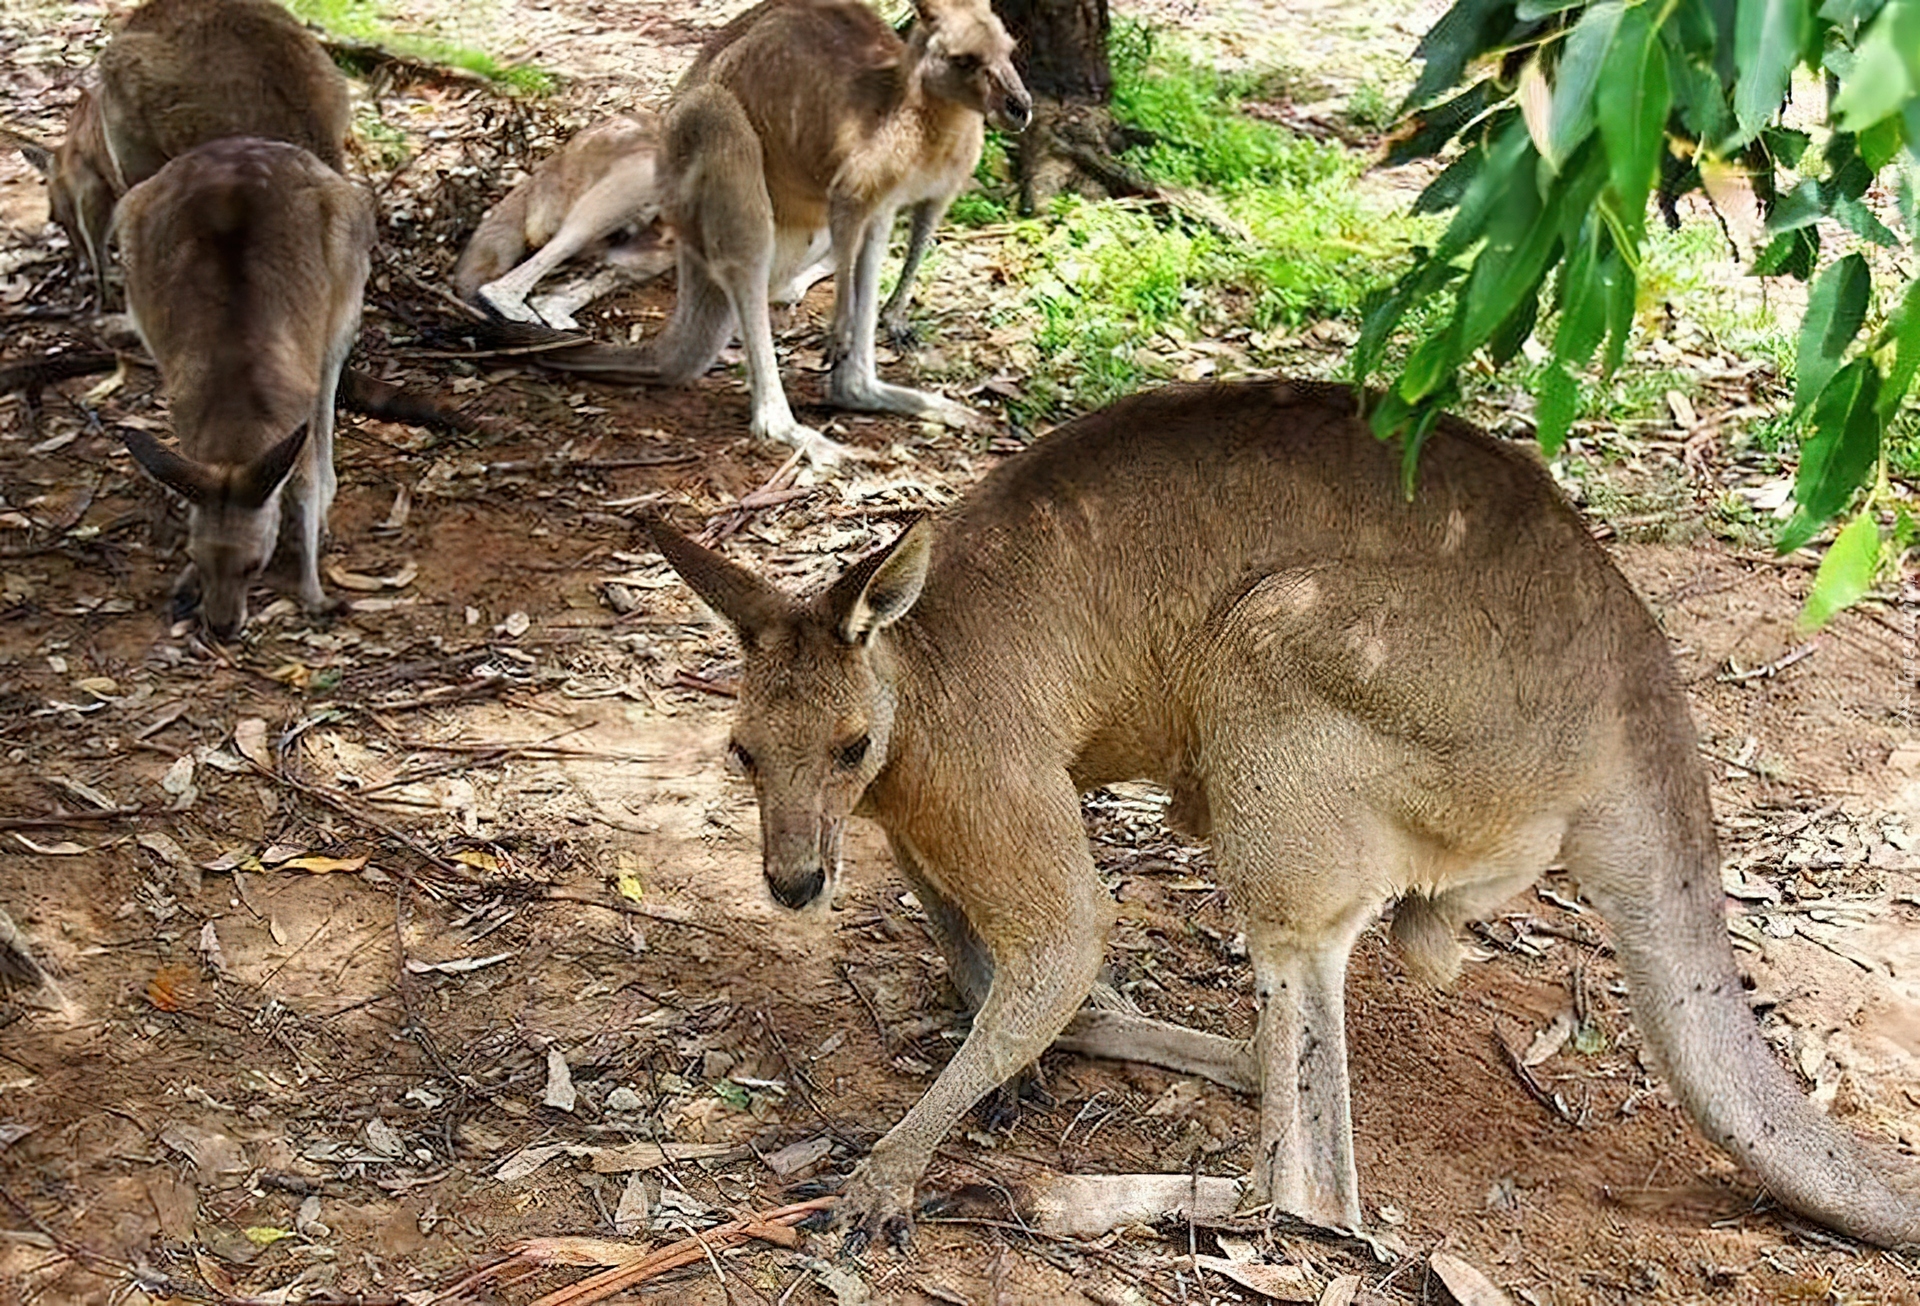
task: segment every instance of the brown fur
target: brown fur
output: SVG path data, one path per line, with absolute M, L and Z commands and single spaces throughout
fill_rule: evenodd
M 1424 970 L 1443 973 L 1457 961 L 1457 930 L 1563 859 L 1610 923 L 1647 1043 L 1702 1132 L 1757 1174 L 1785 1205 L 1850 1235 L 1889 1246 L 1920 1244 L 1916 1172 L 1826 1121 L 1771 1056 L 1749 1012 L 1727 940 L 1712 817 L 1685 696 L 1658 626 L 1533 458 L 1460 422 L 1443 422 L 1424 449 L 1412 499 L 1401 493 L 1399 450 L 1372 437 L 1347 390 L 1309 384 L 1172 388 L 1132 398 L 1061 429 L 994 471 L 938 528 L 922 522 L 810 600 L 798 600 L 661 526 L 653 534 L 672 565 L 739 630 L 745 657 L 732 747 L 750 766 L 759 799 L 765 876 L 776 899 L 793 906 L 826 901 L 844 820 L 857 812 L 880 822 L 977 1014 L 961 1050 L 850 1181 L 841 1209 L 858 1234 L 903 1233 L 926 1161 L 961 1115 L 1065 1032 L 1080 1050 L 1179 1065 L 1235 1083 L 1234 1044 L 1111 1012 L 1082 1012 L 1115 911 L 1088 851 L 1077 794 L 1101 783 L 1143 777 L 1167 786 L 1183 818 L 1212 840 L 1223 881 L 1244 912 L 1260 1010 L 1253 1052 L 1261 1104 L 1252 1196 L 1321 1225 L 1360 1224 L 1348 1102 L 1344 975 L 1351 944 L 1383 903 L 1400 898 Z
M 116 232 L 125 261 L 129 310 L 164 379 L 179 452 L 166 451 L 138 431 L 123 436 L 142 467 L 191 503 L 187 567 L 176 592 L 184 607 L 197 601 L 214 635 L 229 638 L 245 624 L 247 587 L 275 551 L 285 484 L 301 571 L 300 598 L 311 612 L 326 605 L 317 572 L 320 546 L 336 484 L 331 455 L 335 389 L 356 332 L 376 225 L 370 198 L 308 152 L 291 144 L 230 136 L 187 152 L 129 191 L 120 204 Z
M 1012 43 L 984 0 L 923 0 L 912 35 L 904 42 L 860 0 L 765 0 L 717 32 L 681 81 L 667 116 L 663 154 L 665 211 L 678 242 L 677 308 L 665 332 L 622 378 L 684 384 L 710 367 L 738 325 L 747 355 L 754 435 L 798 444 L 820 459 L 838 456 L 838 446 L 794 420 L 778 376 L 767 306 L 773 293 L 793 294 L 831 251 L 836 290 L 829 400 L 839 407 L 917 414 L 970 423 L 968 410 L 940 397 L 879 382 L 873 361 L 880 267 L 897 210 L 914 209 L 916 238 L 894 300 L 903 307 L 914 264 L 935 222 L 969 179 L 982 145 L 984 114 L 1017 131 L 1032 105 L 1011 64 Z
M 660 217 L 660 120 L 653 114 L 639 111 L 612 116 L 584 129 L 538 166 L 483 217 L 454 270 L 451 281 L 462 298 L 510 320 L 538 323 L 542 318 L 525 301 L 539 280 L 566 261 L 584 255 L 623 267 L 634 280 L 644 280 L 673 266 L 673 255 Z M 624 232 L 632 237 L 615 244 L 613 238 Z
M 344 79 L 306 28 L 272 0 L 152 0 L 134 12 L 97 59 L 94 84 L 74 106 L 64 142 L 44 153 L 52 215 L 92 265 L 103 308 L 106 303 L 106 238 L 115 203 L 129 188 L 153 175 L 170 159 L 202 143 L 228 136 L 254 136 L 299 144 L 336 171 L 342 169 L 351 116 Z

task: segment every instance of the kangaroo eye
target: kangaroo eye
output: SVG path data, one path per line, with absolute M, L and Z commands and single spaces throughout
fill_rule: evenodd
M 971 73 L 981 69 L 982 61 L 979 56 L 969 54 L 957 56 L 951 61 L 956 69 L 963 73 Z
M 870 736 L 864 734 L 856 739 L 835 749 L 833 754 L 836 765 L 845 770 L 851 770 L 857 768 L 865 758 L 870 745 Z
M 734 763 L 744 772 L 749 775 L 753 774 L 756 768 L 754 760 L 750 752 L 735 740 L 729 744 L 729 754 Z

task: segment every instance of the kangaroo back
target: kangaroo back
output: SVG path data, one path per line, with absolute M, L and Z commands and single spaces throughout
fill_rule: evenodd
M 344 79 L 311 34 L 284 9 L 270 0 L 152 0 L 134 13 L 98 59 L 100 93 L 107 143 L 123 190 L 154 174 L 168 160 L 204 142 L 230 136 L 252 136 L 298 144 L 337 172 L 344 168 L 344 147 L 351 120 Z
M 1251 1187 L 1276 1207 L 1328 1225 L 1360 1222 L 1346 1074 L 1344 976 L 1351 944 L 1383 903 L 1400 898 L 1427 973 L 1455 965 L 1455 928 L 1525 887 L 1561 854 L 1613 925 L 1648 1044 L 1698 1125 L 1796 1211 L 1887 1246 L 1920 1241 L 1916 1176 L 1813 1112 L 1764 1045 L 1743 1000 L 1725 931 L 1710 809 L 1686 703 L 1661 631 L 1534 458 L 1461 422 L 1443 422 L 1423 449 L 1413 496 L 1402 494 L 1400 450 L 1372 438 L 1349 390 L 1308 384 L 1168 387 L 1064 426 L 991 474 L 937 530 L 918 525 L 811 599 L 796 599 L 660 528 L 654 535 L 677 570 L 740 631 L 744 661 L 733 748 L 757 780 L 766 877 L 776 899 L 798 907 L 827 893 L 846 815 L 874 817 L 937 924 L 954 974 L 992 973 L 967 1042 L 922 1102 L 875 1149 L 845 1203 L 859 1232 L 901 1228 L 924 1160 L 961 1111 L 1065 1030 L 1095 973 L 1110 905 L 1086 852 L 1074 792 L 1108 781 L 1145 777 L 1171 789 L 1175 817 L 1213 840 L 1223 881 L 1245 913 L 1259 1008 L 1260 1139 Z
M 298 470 L 296 508 L 302 547 L 302 596 L 312 608 L 322 603 L 316 571 L 319 535 L 333 491 L 331 428 L 335 388 L 357 325 L 375 225 L 369 198 L 309 153 L 288 143 L 233 136 L 189 151 L 131 190 L 122 202 L 116 227 L 126 263 L 129 310 L 165 381 L 179 452 L 166 451 L 136 432 L 125 437 L 141 465 L 192 506 L 183 599 L 201 602 L 210 628 L 223 637 L 237 632 L 245 617 L 247 586 L 272 554 L 280 522 L 280 487 Z

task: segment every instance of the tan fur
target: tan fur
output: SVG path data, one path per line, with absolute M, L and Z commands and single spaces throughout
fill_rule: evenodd
M 626 277 L 595 278 L 596 291 L 622 280 L 645 280 L 673 266 L 674 258 L 660 216 L 660 119 L 642 110 L 607 118 L 580 131 L 485 214 L 451 276 L 460 296 L 509 320 L 534 323 L 544 320 L 526 301 L 542 278 L 568 260 L 584 255 L 624 269 Z M 631 238 L 615 244 L 611 239 L 625 231 Z M 549 326 L 570 327 L 571 321 L 551 320 Z
M 826 900 L 845 818 L 875 818 L 928 913 L 955 979 L 979 1005 L 969 1036 L 934 1084 L 853 1176 L 841 1205 L 857 1234 L 904 1233 L 923 1166 L 962 1113 L 1068 1030 L 1081 1049 L 1131 1058 L 1189 1051 L 1233 1079 L 1219 1040 L 1161 1032 L 1148 1048 L 1119 1013 L 1082 1012 L 1116 910 L 1090 858 L 1077 795 L 1109 781 L 1144 777 L 1168 787 L 1183 818 L 1212 839 L 1222 880 L 1244 912 L 1260 1011 L 1254 1051 L 1262 1094 L 1254 1195 L 1318 1224 L 1357 1226 L 1361 1218 L 1349 1112 L 1343 979 L 1352 942 L 1384 903 L 1398 898 L 1422 969 L 1442 973 L 1458 962 L 1454 930 L 1563 859 L 1611 925 L 1645 1040 L 1703 1133 L 1756 1173 L 1783 1204 L 1860 1239 L 1892 1246 L 1920 1243 L 1916 1172 L 1826 1121 L 1771 1056 L 1749 1012 L 1728 945 L 1711 813 L 1685 697 L 1658 626 L 1534 459 L 1460 422 L 1443 422 L 1423 449 L 1413 498 L 1401 493 L 1400 450 L 1372 437 L 1347 390 L 1309 384 L 1171 388 L 1127 400 L 1059 430 L 996 470 L 940 527 L 919 523 L 812 599 L 798 600 L 659 525 L 652 533 L 671 563 L 740 633 L 745 658 L 732 743 L 757 785 L 765 875 L 776 899 L 797 907 Z
M 880 268 L 895 215 L 902 206 L 914 210 L 914 241 L 890 310 L 904 307 L 913 270 L 936 221 L 969 179 L 983 140 L 983 114 L 1016 131 L 1029 118 L 1032 104 L 1011 64 L 1012 43 L 984 0 L 924 0 L 911 35 L 904 43 L 862 0 L 767 0 L 720 29 L 681 81 L 667 116 L 663 160 L 667 219 L 679 239 L 677 301 L 673 318 L 634 376 L 682 384 L 708 369 L 738 324 L 747 355 L 754 435 L 795 443 L 821 458 L 835 457 L 839 447 L 793 418 L 778 376 L 768 313 L 770 292 L 795 293 L 831 253 L 836 290 L 829 400 L 838 407 L 926 415 L 957 422 L 973 421 L 966 409 L 940 397 L 878 381 L 874 356 Z
M 304 147 L 335 171 L 342 169 L 351 113 L 344 79 L 309 32 L 283 8 L 269 0 L 152 0 L 134 12 L 97 59 L 93 86 L 83 92 L 71 115 L 65 140 L 51 151 L 48 169 L 51 213 L 92 265 L 103 308 L 106 303 L 106 236 L 117 199 L 178 155 L 204 142 L 239 134 L 287 141 Z
M 141 432 L 123 435 L 142 467 L 190 502 L 188 566 L 175 592 L 184 607 L 198 601 L 208 628 L 219 638 L 232 637 L 245 623 L 248 586 L 271 558 L 280 530 L 284 485 L 301 575 L 299 596 L 310 612 L 326 606 L 318 575 L 319 550 L 336 485 L 332 455 L 333 404 L 341 370 L 356 333 L 376 225 L 370 197 L 294 144 L 231 136 L 187 152 L 129 191 L 121 202 L 115 231 L 125 263 L 129 311 L 165 382 L 179 453 L 162 449 Z

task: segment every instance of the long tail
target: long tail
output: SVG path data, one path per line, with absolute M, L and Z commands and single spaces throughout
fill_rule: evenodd
M 1677 1097 L 1705 1135 L 1758 1177 L 1778 1201 L 1804 1216 L 1865 1242 L 1892 1248 L 1920 1248 L 1920 1165 L 1853 1135 L 1816 1110 L 1767 1047 L 1748 1006 L 1725 929 L 1722 886 L 1705 781 L 1681 692 L 1674 686 L 1663 706 L 1672 728 L 1643 732 L 1638 781 L 1588 812 L 1568 836 L 1567 860 L 1610 923 L 1630 987 L 1635 1018 Z
M 357 368 L 347 368 L 342 373 L 339 392 L 339 404 L 348 410 L 383 420 L 454 434 L 471 433 L 482 429 L 482 424 L 466 414 L 445 406 L 434 398 L 376 378 Z
M 464 325 L 459 330 L 470 336 L 482 350 L 503 354 L 522 354 L 530 361 L 552 370 L 589 376 L 609 383 L 635 385 L 669 383 L 673 380 L 656 361 L 652 348 L 627 348 L 608 345 L 577 334 L 540 326 L 491 319 Z

